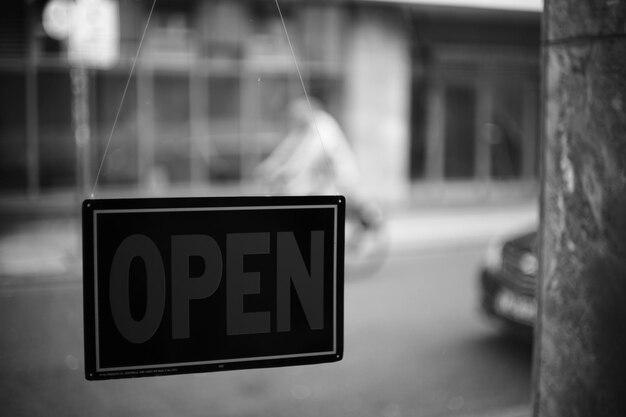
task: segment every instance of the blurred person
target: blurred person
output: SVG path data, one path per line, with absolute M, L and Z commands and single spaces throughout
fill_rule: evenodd
M 267 158 L 257 167 L 257 173 L 261 179 L 267 182 L 274 193 L 293 195 L 342 195 L 346 197 L 346 222 L 352 221 L 356 226 L 346 230 L 346 245 L 352 249 L 363 242 L 362 233 L 377 231 L 382 224 L 382 214 L 377 206 L 365 202 L 359 190 L 361 179 L 357 160 L 344 133 L 335 118 L 325 110 L 320 101 L 314 98 L 300 97 L 288 104 L 289 131 L 286 137 Z

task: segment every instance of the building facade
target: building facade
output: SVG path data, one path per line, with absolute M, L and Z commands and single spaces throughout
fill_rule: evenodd
M 114 0 L 119 10 L 119 57 L 112 67 L 71 70 L 66 39 L 53 39 L 45 28 L 43 16 L 48 0 L 9 1 L 0 17 L 0 194 L 39 196 L 61 189 L 76 189 L 87 194 L 98 175 L 98 190 L 114 189 L 145 190 L 193 186 L 219 190 L 223 185 L 247 191 L 254 182 L 254 168 L 283 138 L 287 129 L 286 103 L 305 91 L 321 100 L 343 125 L 362 167 L 365 191 L 379 201 L 394 203 L 451 199 L 488 199 L 508 194 L 531 195 L 537 179 L 538 144 L 540 12 L 435 6 L 416 1 L 355 1 L 285 0 L 279 2 L 256 0 L 159 0 L 151 13 L 152 1 Z M 89 134 L 76 134 L 82 126 Z M 86 103 L 81 114 L 80 99 Z

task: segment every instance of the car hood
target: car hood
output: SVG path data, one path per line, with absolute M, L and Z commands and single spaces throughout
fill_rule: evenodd
M 532 231 L 523 234 L 510 240 L 511 241 L 506 242 L 507 245 L 511 245 L 523 250 L 531 251 L 532 252 L 536 252 L 538 236 L 538 231 Z

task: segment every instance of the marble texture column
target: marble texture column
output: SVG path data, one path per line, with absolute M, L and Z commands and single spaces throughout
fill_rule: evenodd
M 626 416 L 626 2 L 613 0 L 546 0 L 544 18 L 544 119 L 542 217 L 541 240 L 540 320 L 536 330 L 535 351 L 534 417 Z

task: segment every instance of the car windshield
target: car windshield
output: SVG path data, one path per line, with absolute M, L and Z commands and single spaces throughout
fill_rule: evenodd
M 541 1 L 517 9 L 504 0 L 487 9 L 472 1 L 434 6 L 431 1 L 383 2 L 136 0 L 38 0 L 4 2 L 0 8 L 0 297 L 0 415 L 184 416 L 387 416 L 517 415 L 531 412 L 531 345 L 503 329 L 517 326 L 516 316 L 533 317 L 534 295 L 515 290 L 533 274 L 504 279 L 503 243 L 516 238 L 518 231 L 537 221 Z M 532 272 L 533 259 L 520 257 L 515 266 Z

